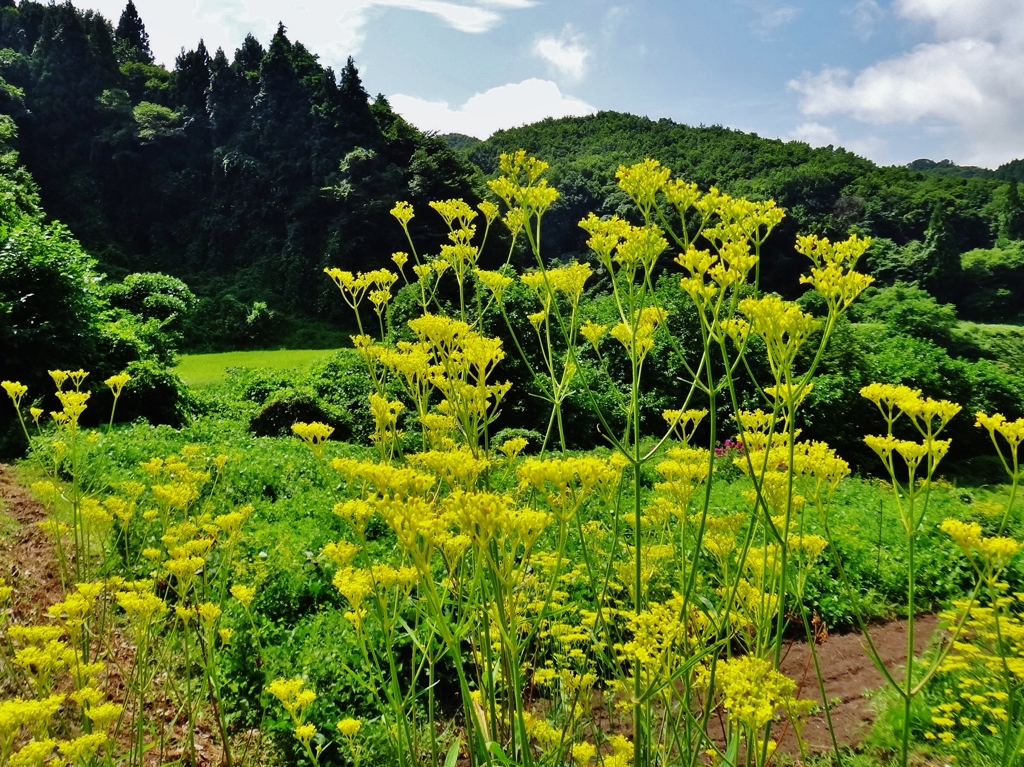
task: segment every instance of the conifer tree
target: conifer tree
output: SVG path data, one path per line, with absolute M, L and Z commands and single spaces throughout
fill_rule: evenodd
M 151 64 L 154 60 L 150 47 L 148 34 L 132 0 L 129 0 L 120 17 L 115 35 L 118 63 L 137 62 Z
M 924 286 L 940 303 L 957 302 L 963 297 L 959 295 L 962 284 L 962 269 L 960 261 L 960 253 L 944 202 L 942 199 L 936 201 L 925 235 L 924 246 L 924 262 L 927 272 L 924 277 Z
M 1017 180 L 1010 181 L 1000 227 L 1000 239 L 1011 240 L 1024 240 L 1024 204 L 1021 200 Z
M 350 56 L 340 74 L 339 91 L 339 104 L 345 124 L 349 127 L 349 135 L 357 141 L 363 137 L 374 132 L 374 123 L 369 104 L 369 97 L 363 85 L 353 58 Z
M 171 83 L 171 91 L 177 107 L 181 108 L 193 119 L 203 124 L 207 122 L 207 94 L 210 84 L 211 58 L 202 38 L 196 49 L 188 51 L 182 50 L 176 60 Z

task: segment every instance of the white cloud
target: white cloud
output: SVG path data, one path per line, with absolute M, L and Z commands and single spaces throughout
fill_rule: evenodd
M 488 32 L 502 23 L 504 17 L 501 11 L 527 8 L 533 6 L 533 0 L 480 0 L 475 5 L 462 2 L 450 2 L 446 0 L 343 0 L 339 3 L 332 3 L 324 9 L 323 17 L 329 18 L 334 17 L 336 24 L 330 31 L 332 39 L 325 47 L 329 58 L 338 61 L 343 61 L 346 56 L 358 53 L 366 38 L 366 28 L 375 9 L 391 8 L 416 12 L 433 16 L 452 28 L 465 33 L 476 34 Z
M 742 3 L 754 14 L 749 27 L 755 37 L 765 40 L 769 39 L 777 29 L 790 23 L 795 20 L 799 13 L 799 9 L 795 7 L 786 5 L 778 5 L 768 0 L 746 0 Z
M 784 137 L 787 141 L 793 140 L 805 142 L 813 147 L 821 147 L 829 145 L 835 146 L 839 144 L 839 134 L 834 128 L 823 125 L 817 122 L 807 122 L 796 127 L 791 133 Z
M 573 81 L 580 81 L 585 75 L 591 53 L 585 46 L 580 35 L 574 32 L 571 26 L 567 26 L 559 37 L 552 35 L 545 35 L 536 39 L 533 48 L 533 53 L 546 61 L 562 75 Z
M 827 68 L 790 82 L 790 87 L 801 94 L 800 109 L 807 116 L 818 117 L 845 113 L 860 121 L 877 125 L 903 123 L 935 128 L 956 128 L 966 137 L 968 153 L 957 161 L 993 165 L 1024 155 L 1024 77 L 1024 4 L 1017 0 L 896 0 L 893 8 L 900 17 L 933 25 L 937 41 L 916 46 L 913 50 L 879 62 L 855 74 L 843 69 Z
M 271 21 L 254 15 L 243 0 L 199 0 L 196 6 L 195 17 L 198 21 L 215 24 L 223 28 L 231 38 L 236 38 L 240 41 L 249 33 L 266 40 L 273 34 L 276 28 Z M 189 41 L 194 44 L 198 41 Z
M 884 17 L 885 11 L 876 0 L 860 0 L 855 4 L 842 10 L 842 14 L 852 19 L 854 30 L 859 38 L 863 41 L 870 39 L 878 22 Z
M 251 32 L 266 44 L 280 20 L 284 22 L 291 38 L 300 40 L 324 57 L 327 63 L 339 65 L 350 55 L 357 55 L 365 41 L 368 27 L 373 18 L 388 10 L 412 12 L 429 16 L 454 29 L 469 34 L 487 33 L 501 25 L 509 12 L 533 7 L 537 0 L 308 0 L 301 8 L 266 0 L 195 0 L 194 19 L 204 26 L 204 35 L 229 48 L 240 43 L 245 34 Z M 172 4 L 156 0 L 138 0 L 139 11 L 154 29 L 163 28 L 160 21 L 171 12 Z M 124 0 L 89 0 L 113 6 Z
M 894 9 L 900 17 L 935 25 L 936 36 L 941 39 L 978 38 L 1024 42 L 1024 5 L 1017 0 L 895 0 Z
M 535 0 L 479 0 L 480 4 L 495 7 L 509 9 L 523 9 L 532 7 L 536 5 Z
M 497 12 L 475 6 L 437 0 L 373 0 L 366 5 L 397 8 L 416 11 L 435 16 L 451 27 L 466 33 L 481 33 L 489 31 L 500 23 L 503 17 Z
M 579 99 L 562 94 L 557 84 L 551 81 L 533 78 L 517 83 L 504 84 L 474 95 L 461 107 L 453 108 L 445 101 L 431 101 L 403 94 L 388 96 L 392 107 L 407 120 L 422 130 L 435 131 L 442 133 L 457 132 L 485 139 L 498 129 L 515 127 L 549 117 L 580 116 L 597 112 L 594 107 Z

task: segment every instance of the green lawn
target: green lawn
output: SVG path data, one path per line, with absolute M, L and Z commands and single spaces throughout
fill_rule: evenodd
M 208 354 L 181 355 L 179 365 L 174 369 L 186 384 L 196 387 L 208 386 L 222 379 L 228 368 L 237 367 L 272 369 L 293 369 L 305 367 L 316 361 L 332 354 L 333 350 L 292 350 L 244 351 Z

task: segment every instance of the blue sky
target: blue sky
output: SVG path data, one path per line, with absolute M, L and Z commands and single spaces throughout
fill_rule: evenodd
M 260 0 L 135 0 L 158 60 L 170 66 L 182 46 L 193 48 L 201 36 L 212 50 L 222 45 L 230 54 L 249 31 L 266 44 L 280 20 L 290 33 L 336 69 L 352 54 L 370 94 L 384 93 L 398 112 L 423 129 L 479 136 L 545 117 L 615 110 L 697 125 L 718 124 L 767 136 L 843 146 L 883 164 L 901 164 L 922 157 L 993 167 L 1024 155 L 1024 0 L 452 0 L 301 0 L 292 4 Z M 77 0 L 117 22 L 124 0 Z

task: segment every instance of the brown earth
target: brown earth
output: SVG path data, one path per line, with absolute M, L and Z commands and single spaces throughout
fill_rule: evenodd
M 15 589 L 10 608 L 9 623 L 26 624 L 48 623 L 47 608 L 64 598 L 57 557 L 53 544 L 37 523 L 47 518 L 47 511 L 18 480 L 17 472 L 10 465 L 0 464 L 0 575 Z M 178 707 L 164 694 L 146 703 L 148 720 L 162 723 L 165 730 L 162 747 L 149 749 L 145 756 L 146 767 L 155 767 L 175 759 L 187 764 L 191 761 L 185 751 L 186 734 Z M 130 638 L 115 629 L 106 639 L 107 664 L 102 682 L 109 700 L 125 703 L 130 712 L 132 705 L 125 698 L 126 688 L 119 670 L 131 668 L 134 662 L 134 648 Z M 209 718 L 201 716 L 194 733 L 195 767 L 207 767 L 223 763 L 223 752 Z
M 840 745 L 857 746 L 862 742 L 875 718 L 874 706 L 864 694 L 885 685 L 885 679 L 869 658 L 863 633 L 855 632 L 824 637 L 815 647 L 835 734 Z M 907 647 L 907 621 L 903 619 L 870 626 L 868 632 L 881 661 L 897 681 L 902 681 Z M 786 646 L 780 670 L 798 682 L 797 697 L 814 699 L 821 706 L 822 702 L 811 654 L 806 642 L 793 642 Z M 807 720 L 803 735 L 810 749 L 820 751 L 832 748 L 824 710 Z M 915 655 L 922 653 L 935 633 L 938 621 L 934 615 L 923 615 L 915 618 L 914 639 Z M 791 753 L 798 751 L 792 732 L 787 734 L 781 741 L 781 749 Z
M 0 463 L 0 573 L 15 590 L 12 602 L 13 617 L 17 623 L 33 623 L 42 621 L 49 606 L 62 599 L 63 595 L 58 565 L 53 545 L 37 524 L 46 518 L 46 511 L 24 486 L 19 484 L 13 467 Z

